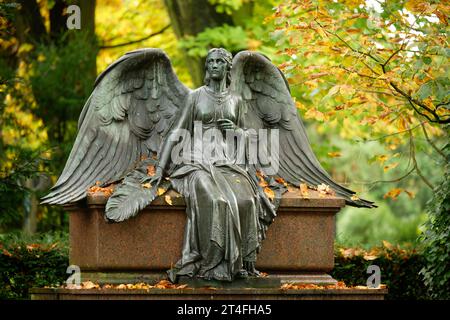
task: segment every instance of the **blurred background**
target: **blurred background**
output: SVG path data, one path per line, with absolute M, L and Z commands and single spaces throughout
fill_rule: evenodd
M 379 208 L 369 210 L 346 207 L 337 217 L 337 243 L 344 246 L 359 246 L 367 249 L 383 242 L 419 247 L 425 231 L 430 227 L 430 210 L 426 203 L 449 198 L 440 192 L 448 183 L 445 168 L 448 162 L 448 126 L 450 114 L 448 104 L 449 90 L 448 3 L 437 1 L 407 1 L 347 0 L 343 1 L 237 0 L 77 0 L 18 0 L 0 2 L 0 239 L 6 242 L 21 239 L 32 241 L 67 241 L 68 217 L 60 207 L 39 206 L 39 198 L 47 193 L 62 170 L 75 138 L 78 117 L 98 74 L 127 51 L 145 47 L 159 47 L 168 54 L 181 81 L 194 89 L 202 84 L 204 59 L 209 48 L 221 46 L 235 53 L 243 49 L 257 50 L 267 55 L 286 74 L 301 117 L 307 127 L 312 146 L 318 158 L 334 179 L 356 191 L 359 197 L 375 201 Z M 82 17 L 77 16 L 77 10 L 68 6 L 76 4 Z

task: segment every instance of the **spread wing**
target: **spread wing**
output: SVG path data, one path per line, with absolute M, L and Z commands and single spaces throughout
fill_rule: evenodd
M 234 56 L 231 74 L 231 90 L 242 98 L 246 107 L 244 122 L 246 128 L 260 129 L 264 128 L 269 130 L 278 129 L 279 139 L 278 157 L 279 165 L 277 175 L 290 183 L 297 185 L 302 182 L 314 187 L 323 183 L 330 186 L 338 195 L 344 198 L 349 205 L 360 207 L 374 207 L 373 202 L 353 197 L 354 192 L 336 183 L 322 167 L 311 149 L 304 125 L 297 114 L 297 110 L 290 94 L 289 86 L 282 72 L 264 56 L 258 53 L 249 51 L 243 51 Z M 260 164 L 264 161 L 258 156 L 258 160 Z
M 56 184 L 48 195 L 43 198 L 43 203 L 52 204 L 64 204 L 80 200 L 86 196 L 87 189 L 99 181 L 101 185 L 106 185 L 120 179 L 142 159 L 153 153 L 158 153 L 162 141 L 172 125 L 190 90 L 179 81 L 172 68 L 169 58 L 162 50 L 150 48 L 129 52 L 110 65 L 97 79 L 92 93 L 85 105 L 79 119 L 77 137 L 64 169 Z

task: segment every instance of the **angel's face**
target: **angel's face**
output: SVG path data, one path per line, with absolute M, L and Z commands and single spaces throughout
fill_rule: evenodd
M 206 67 L 211 79 L 218 81 L 220 81 L 225 78 L 226 74 L 228 70 L 228 64 L 226 61 L 219 52 L 211 52 L 213 53 L 209 54 L 206 60 Z

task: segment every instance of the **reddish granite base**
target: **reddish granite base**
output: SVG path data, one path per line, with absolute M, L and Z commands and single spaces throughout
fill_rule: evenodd
M 185 224 L 185 206 L 183 198 L 174 192 L 169 191 L 173 205 L 168 205 L 161 196 L 134 218 L 121 223 L 107 223 L 104 218 L 104 210 L 106 199 L 102 194 L 88 196 L 87 204 L 67 207 L 70 214 L 70 263 L 80 266 L 82 272 L 96 273 L 101 272 L 164 272 L 176 263 L 180 256 Z M 268 273 L 285 273 L 298 274 L 311 272 L 324 273 L 331 271 L 334 265 L 335 214 L 345 205 L 344 200 L 328 196 L 324 197 L 316 192 L 310 191 L 310 199 L 302 199 L 299 192 L 288 192 L 283 196 L 277 217 L 269 229 L 257 261 L 257 268 Z
M 219 289 L 213 290 L 205 288 L 191 289 L 161 289 L 139 290 L 99 289 L 86 290 L 56 289 L 44 288 L 46 289 L 31 289 L 31 300 L 230 300 L 228 299 L 237 300 L 383 300 L 387 293 L 387 289 L 315 289 L 293 290 L 271 289 L 255 289 L 251 288 L 233 289 Z

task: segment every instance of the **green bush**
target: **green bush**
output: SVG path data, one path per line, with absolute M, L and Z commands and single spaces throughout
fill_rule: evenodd
M 376 265 L 380 268 L 381 274 L 381 283 L 387 285 L 388 289 L 388 294 L 386 298 L 389 300 L 421 300 L 428 299 L 427 290 L 420 272 L 426 262 L 423 253 L 419 250 L 412 248 L 408 248 L 402 249 L 397 246 L 395 247 L 384 240 L 382 247 L 374 247 L 368 251 L 358 248 L 336 248 L 335 253 L 335 267 L 331 274 L 337 281 L 344 281 L 348 286 L 365 285 L 370 274 L 367 273 L 367 268 L 371 265 Z
M 66 270 L 69 264 L 67 234 L 61 236 L 52 235 L 33 239 L 14 236 L 0 237 L 0 299 L 29 299 L 29 288 L 61 285 L 67 278 Z M 367 271 L 368 265 L 378 265 L 381 270 L 381 282 L 387 285 L 389 291 L 387 299 L 394 300 L 412 299 L 417 300 L 429 299 L 427 289 L 420 271 L 425 265 L 425 258 L 420 250 L 409 248 L 402 249 L 384 242 L 384 246 L 373 248 L 367 251 L 359 248 L 350 248 L 336 247 L 335 256 L 335 267 L 331 274 L 335 279 L 345 282 L 348 286 L 365 285 L 368 277 Z
M 435 188 L 433 196 L 428 205 L 429 216 L 430 216 L 424 236 L 425 253 L 426 263 L 421 272 L 424 276 L 425 282 L 433 299 L 450 299 L 450 163 L 450 143 L 442 150 L 447 157 L 446 170 L 442 183 Z
M 21 239 L 15 243 L 16 237 L 11 237 L 2 237 L 0 241 L 0 299 L 29 299 L 29 289 L 35 287 L 56 286 L 62 284 L 67 277 L 66 271 L 68 264 L 68 250 L 66 238 L 61 238 L 61 241 L 51 244 L 47 241 L 55 237 L 48 237 L 39 239 L 35 242 L 26 242 Z

